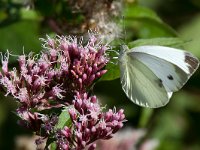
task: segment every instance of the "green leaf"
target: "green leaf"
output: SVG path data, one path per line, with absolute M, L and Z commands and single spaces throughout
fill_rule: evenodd
M 158 45 L 163 46 L 174 47 L 181 48 L 182 46 L 185 42 L 182 40 L 178 38 L 166 38 L 162 37 L 164 38 L 157 38 L 145 39 L 141 39 L 128 43 L 128 45 L 130 48 L 139 46 L 148 45 Z
M 125 17 L 130 18 L 135 18 L 139 19 L 143 18 L 150 19 L 154 20 L 158 22 L 162 22 L 162 21 L 156 13 L 150 9 L 148 9 L 148 8 L 137 5 L 133 4 L 135 5 L 128 5 L 125 10 Z
M 49 149 L 48 148 L 50 144 L 50 149 L 52 150 L 56 150 L 56 143 L 54 141 L 56 140 L 53 138 L 48 138 L 46 144 L 45 149 Z
M 69 115 L 68 111 L 70 107 L 65 107 L 62 111 L 60 115 L 59 114 L 58 122 L 56 126 L 56 128 L 60 128 L 61 130 L 64 126 L 68 126 L 69 127 L 70 126 L 72 122 L 71 121 L 70 115 Z
M 39 25 L 37 21 L 33 20 L 29 20 L 25 21 L 21 21 L 5 27 L 4 28 L 0 28 L 0 34 L 2 38 L 1 37 L 0 47 L 0 51 L 2 52 L 6 52 L 8 49 L 12 54 L 17 55 L 23 54 L 23 49 L 25 54 L 31 51 L 36 52 L 36 53 L 40 51 L 41 47 L 41 44 L 39 40 L 38 33 L 37 34 Z M 12 62 L 16 60 L 16 57 L 10 57 L 11 61 Z
M 107 70 L 106 74 L 105 74 L 101 77 L 99 81 L 107 81 L 116 79 L 120 77 L 120 73 L 119 66 L 116 64 L 109 63 L 106 67 L 105 69 Z
M 129 37 L 134 36 L 141 38 L 163 37 L 173 37 L 177 35 L 175 31 L 169 26 L 161 20 L 155 12 L 147 8 L 141 6 L 135 5 L 128 5 L 125 10 L 124 12 L 125 20 L 125 24 L 131 31 L 132 32 L 127 31 Z
M 21 19 L 25 20 L 26 19 L 35 20 L 39 20 L 40 19 L 36 12 L 36 11 L 28 9 L 23 8 L 21 9 L 20 10 Z
M 50 149 L 51 150 L 56 150 L 57 147 L 55 142 L 53 142 L 52 144 L 51 142 Z

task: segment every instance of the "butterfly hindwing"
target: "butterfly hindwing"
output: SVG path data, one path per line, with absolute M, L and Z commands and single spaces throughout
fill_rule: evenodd
M 122 87 L 128 97 L 135 103 L 141 106 L 149 107 L 154 108 L 163 106 L 168 103 L 171 93 L 168 93 L 162 83 L 152 71 L 140 61 L 130 56 L 125 54 L 125 56 L 120 58 L 120 62 L 121 78 Z M 121 60 L 124 59 L 126 60 Z

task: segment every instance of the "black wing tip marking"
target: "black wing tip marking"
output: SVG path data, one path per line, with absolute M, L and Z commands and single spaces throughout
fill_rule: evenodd
M 184 59 L 185 63 L 187 63 L 189 66 L 189 71 L 191 74 L 194 73 L 197 68 L 198 68 L 199 64 L 199 60 L 195 57 L 190 54 L 191 53 L 185 52 L 185 61 Z

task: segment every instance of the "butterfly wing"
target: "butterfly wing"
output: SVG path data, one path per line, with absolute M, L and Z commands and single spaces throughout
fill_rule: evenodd
M 186 82 L 195 71 L 198 67 L 199 63 L 198 59 L 191 54 L 187 52 L 179 50 L 172 48 L 160 46 L 140 46 L 123 52 L 119 58 L 120 62 L 121 78 L 122 87 L 126 94 L 132 101 L 141 106 L 144 106 L 154 108 L 163 106 L 167 104 L 173 92 L 179 90 Z
M 169 99 L 170 98 L 172 93 L 171 92 L 167 92 L 165 88 L 159 79 L 147 66 L 137 59 L 129 55 L 125 55 L 127 54 L 125 52 L 124 54 L 120 59 L 120 60 L 121 82 L 123 90 L 130 99 L 131 100 L 138 105 L 153 108 L 159 107 L 163 106 L 168 103 Z
M 199 65 L 199 60 L 194 56 L 191 53 L 177 49 L 163 46 L 138 46 L 140 47 L 136 47 L 129 50 L 129 52 L 136 52 L 148 54 L 159 58 L 164 60 L 175 65 L 181 69 L 190 76 L 195 72 Z
M 133 57 L 139 60 L 140 61 L 153 71 L 153 72 L 162 82 L 165 88 L 168 92 L 174 92 L 179 90 L 187 81 L 196 70 L 199 66 L 199 62 L 197 58 L 195 57 L 190 53 L 173 48 L 166 47 L 162 46 L 142 46 L 131 49 L 128 53 Z

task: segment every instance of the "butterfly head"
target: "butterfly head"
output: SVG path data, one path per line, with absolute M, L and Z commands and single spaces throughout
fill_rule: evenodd
M 129 49 L 127 45 L 121 45 L 120 48 L 119 61 L 119 62 L 123 63 L 126 62 L 126 54 L 128 53 L 126 53 Z
M 124 53 L 129 50 L 128 46 L 126 45 L 121 45 L 120 48 L 120 52 L 123 53 Z

